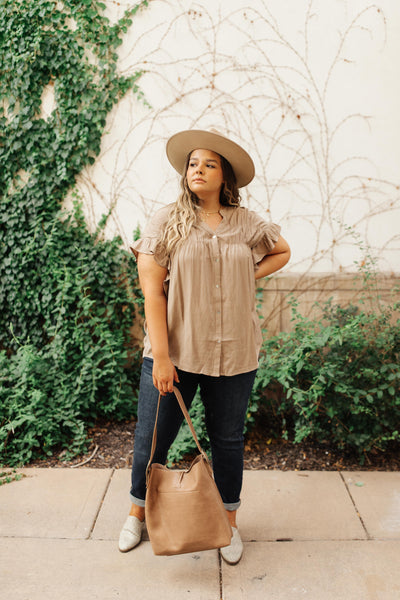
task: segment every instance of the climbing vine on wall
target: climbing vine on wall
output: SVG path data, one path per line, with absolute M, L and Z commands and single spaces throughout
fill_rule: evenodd
M 0 463 L 15 464 L 25 462 L 38 455 L 51 454 L 55 447 L 68 447 L 70 454 L 82 450 L 87 425 L 97 416 L 108 414 L 121 418 L 134 412 L 138 353 L 131 351 L 130 331 L 137 306 L 133 289 L 136 279 L 136 266 L 128 253 L 121 249 L 120 239 L 106 240 L 102 234 L 107 218 L 106 214 L 95 232 L 88 232 L 77 195 L 72 213 L 63 212 L 62 203 L 83 168 L 94 162 L 99 152 L 107 115 L 120 98 L 129 92 L 142 99 L 138 83 L 140 71 L 129 77 L 118 75 L 116 50 L 136 13 L 148 3 L 142 2 L 126 12 L 118 22 L 112 24 L 105 14 L 105 4 L 92 0 L 0 0 L 0 357 Z M 54 93 L 54 108 L 48 116 L 43 112 L 44 92 Z

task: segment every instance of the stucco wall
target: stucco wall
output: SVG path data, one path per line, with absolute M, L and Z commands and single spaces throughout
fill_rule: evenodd
M 255 159 L 257 177 L 243 194 L 243 204 L 280 224 L 292 248 L 292 260 L 285 270 L 300 281 L 305 274 L 354 272 L 368 253 L 378 259 L 377 266 L 383 273 L 400 272 L 400 209 L 399 194 L 400 128 L 398 58 L 400 54 L 400 3 L 396 0 L 378 0 L 375 4 L 362 0 L 289 0 L 219 1 L 150 0 L 149 7 L 138 14 L 120 49 L 120 71 L 127 74 L 145 70 L 139 83 L 150 106 L 142 105 L 132 95 L 122 100 L 109 118 L 100 158 L 80 176 L 78 183 L 90 227 L 112 206 L 107 235 L 118 232 L 128 246 L 134 228 L 144 223 L 158 207 L 175 200 L 179 179 L 168 163 L 164 151 L 166 138 L 179 129 L 215 126 L 244 144 Z M 105 0 L 110 18 L 115 19 L 130 3 Z M 47 110 L 51 110 L 51 98 L 47 98 Z

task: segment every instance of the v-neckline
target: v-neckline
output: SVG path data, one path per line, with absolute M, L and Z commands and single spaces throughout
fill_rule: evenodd
M 221 225 L 224 220 L 224 218 L 221 214 L 221 219 L 220 221 L 215 229 L 209 225 L 209 224 L 202 220 L 200 220 L 202 225 L 214 233 L 217 231 L 217 230 Z

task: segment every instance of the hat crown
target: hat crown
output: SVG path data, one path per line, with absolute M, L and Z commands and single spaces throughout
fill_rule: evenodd
M 173 167 L 182 175 L 185 168 L 187 157 L 191 152 L 197 149 L 202 148 L 214 151 L 224 157 L 231 165 L 236 177 L 238 187 L 243 187 L 249 183 L 253 179 L 255 171 L 253 161 L 246 151 L 238 144 L 225 136 L 215 128 L 211 128 L 208 130 L 188 130 L 182 131 L 172 136 L 167 143 L 166 150 L 168 158 Z

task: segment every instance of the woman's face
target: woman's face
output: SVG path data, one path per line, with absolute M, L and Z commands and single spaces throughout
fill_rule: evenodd
M 224 182 L 220 156 L 216 153 L 210 150 L 202 149 L 196 149 L 191 154 L 186 175 L 189 188 L 200 199 L 219 193 Z

